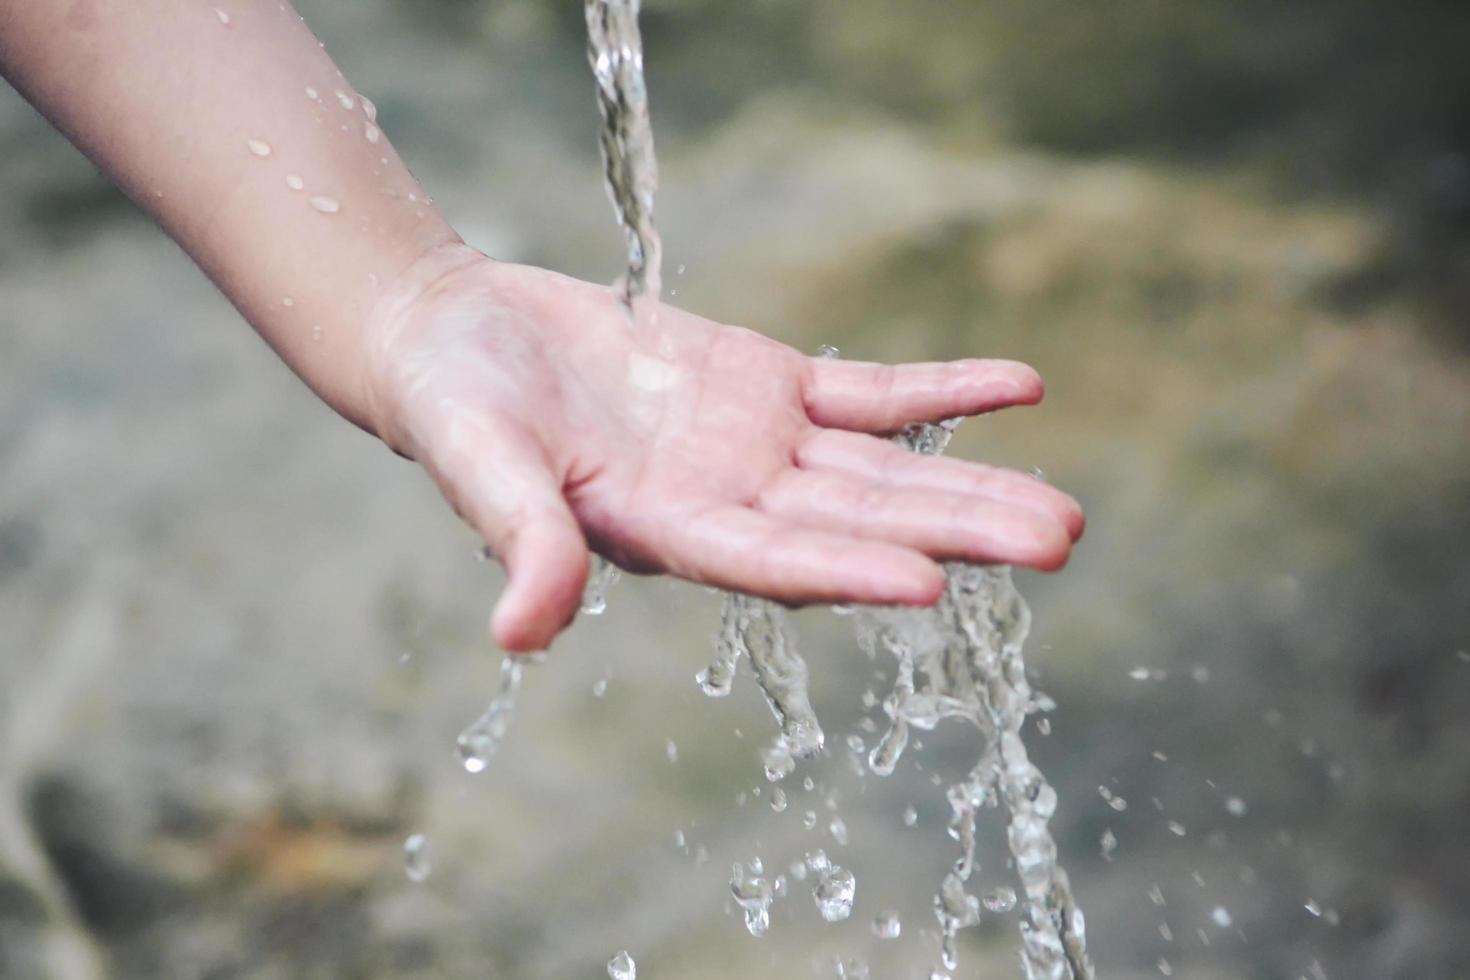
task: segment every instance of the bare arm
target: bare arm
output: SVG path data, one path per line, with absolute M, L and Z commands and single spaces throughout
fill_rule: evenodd
M 383 289 L 430 248 L 458 240 L 373 121 L 373 105 L 353 90 L 291 5 L 254 0 L 0 0 L 0 70 L 183 247 L 296 372 L 336 410 L 359 425 L 368 425 L 358 335 L 365 314 Z

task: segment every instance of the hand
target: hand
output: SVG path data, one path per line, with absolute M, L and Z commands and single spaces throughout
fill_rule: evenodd
M 458 514 L 474 527 L 508 568 L 509 584 L 491 622 L 496 642 L 517 652 L 544 648 L 576 613 L 586 575 L 589 547 L 635 573 L 661 573 L 786 602 L 933 603 L 942 592 L 944 578 L 935 558 L 1060 568 L 1083 527 L 1082 511 L 1072 497 L 1021 473 L 948 459 L 915 456 L 879 437 L 915 420 L 936 420 L 1040 401 L 1043 386 L 1032 368 L 1014 362 L 977 360 L 896 367 L 812 358 L 765 337 L 661 305 L 654 322 L 632 323 L 616 292 L 529 267 L 498 263 L 456 245 L 421 263 L 375 312 L 367 327 L 369 400 L 376 430 L 392 447 L 424 464 Z

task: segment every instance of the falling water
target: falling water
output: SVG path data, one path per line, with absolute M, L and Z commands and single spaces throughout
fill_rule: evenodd
M 466 771 L 476 775 L 484 770 L 504 739 L 514 714 L 516 699 L 523 677 L 524 663 L 515 657 L 506 657 L 502 662 L 498 692 L 484 713 L 461 732 L 456 743 L 462 764 Z
M 1094 973 L 1086 953 L 1084 926 L 1047 825 L 1056 807 L 1056 793 L 1029 759 L 1021 734 L 1027 716 L 1050 705 L 1029 688 L 1022 651 L 1031 617 L 1006 568 L 984 568 L 955 563 L 947 566 L 948 585 L 940 602 L 930 610 L 868 609 L 856 618 L 860 641 L 874 651 L 881 646 L 898 660 L 897 678 L 884 706 L 891 725 L 869 755 L 869 767 L 881 776 L 892 772 L 908 744 L 910 729 L 930 730 L 947 717 L 969 721 L 980 733 L 978 761 L 967 777 L 949 788 L 950 832 L 962 851 L 935 898 L 945 968 L 956 969 L 956 933 L 980 922 L 982 901 L 967 890 L 976 870 L 975 833 L 978 810 L 1004 806 L 1009 814 L 1008 840 L 1023 894 L 1000 888 L 985 895 L 984 908 L 997 915 L 1021 905 L 1022 958 L 1026 980 L 1092 980 Z M 660 293 L 661 244 L 652 217 L 658 180 L 638 24 L 640 0 L 585 0 L 590 54 L 602 120 L 601 143 L 608 191 L 627 241 L 628 271 L 623 283 L 624 298 L 637 323 L 654 314 Z M 712 662 L 696 679 L 709 697 L 728 696 L 742 658 L 748 664 L 780 728 L 761 754 L 769 781 L 785 780 L 800 760 L 821 753 L 825 737 L 809 701 L 807 669 L 783 609 L 762 600 L 728 593 L 724 601 Z M 834 922 L 849 916 L 857 881 L 818 851 L 804 865 L 817 876 L 812 895 L 823 918 Z M 765 934 L 774 890 L 756 865 L 735 865 L 730 887 L 753 935 Z M 942 454 L 957 422 L 909 426 L 899 441 L 917 453 Z M 601 611 L 605 585 L 599 573 L 590 592 L 589 611 Z M 501 692 L 512 704 L 517 675 Z M 897 917 L 882 929 L 898 935 Z M 817 356 L 836 357 L 836 349 L 823 348 Z
M 1004 805 L 1009 814 L 1008 841 L 1022 887 L 1022 958 L 1027 980 L 1091 980 L 1095 974 L 1086 953 L 1084 918 L 1074 899 L 1048 826 L 1058 801 L 1055 792 L 1029 758 L 1021 733 L 1026 717 L 1053 705 L 1029 686 L 1022 647 L 1030 627 L 1030 611 L 1014 585 L 1009 569 L 950 563 L 944 596 L 932 609 L 866 609 L 859 622 L 860 640 L 871 649 L 880 646 L 896 657 L 898 670 L 893 689 L 883 706 L 891 725 L 870 754 L 870 769 L 882 776 L 892 772 L 908 742 L 910 729 L 931 730 L 947 717 L 970 722 L 980 733 L 979 757 L 969 775 L 946 791 L 952 813 L 949 829 L 962 851 L 936 896 L 935 909 L 941 926 L 943 964 L 952 971 L 957 964 L 956 932 L 979 923 L 981 903 L 966 887 L 976 871 L 975 836 L 978 810 Z M 939 454 L 946 448 L 956 423 L 912 426 L 898 440 L 916 453 Z M 996 889 L 982 903 L 992 912 L 1008 911 L 1018 900 L 1010 889 Z
M 618 220 L 627 235 L 628 272 L 623 284 L 625 300 L 631 309 L 640 297 L 648 297 L 650 309 L 656 306 L 661 290 L 661 244 L 654 222 L 654 200 L 659 180 L 644 76 L 642 43 L 638 23 L 640 0 L 586 0 L 585 11 L 589 37 L 588 54 L 595 78 L 598 103 L 603 123 L 600 133 L 607 188 Z

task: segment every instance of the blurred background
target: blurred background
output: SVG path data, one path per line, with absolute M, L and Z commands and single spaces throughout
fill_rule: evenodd
M 1087 505 L 1091 528 L 1070 568 L 1055 577 L 1017 576 L 1036 614 L 1029 660 L 1059 707 L 1029 741 L 1062 796 L 1054 830 L 1084 909 L 1103 978 L 1470 978 L 1470 57 L 1470 9 L 1460 0 L 1111 0 L 745 0 L 646 0 L 645 36 L 664 187 L 659 202 L 673 301 L 812 350 L 824 342 L 862 359 L 1010 356 L 1035 363 L 1051 387 L 1044 407 L 968 422 L 954 452 L 1044 472 Z M 644 979 L 835 976 L 834 958 L 863 956 L 876 978 L 926 978 L 937 959 L 930 896 L 954 855 L 938 776 L 966 768 L 976 749 L 969 732 L 939 730 L 888 780 L 854 775 L 843 739 L 866 734 L 862 694 L 892 673 L 856 650 L 849 622 L 817 609 L 797 617 L 832 755 L 796 772 L 786 812 L 773 812 L 757 752 L 774 726 L 747 676 L 725 702 L 697 692 L 719 603 L 695 586 L 624 579 L 530 676 L 505 749 L 477 778 L 458 767 L 452 740 L 494 693 L 499 659 L 482 625 L 500 581 L 424 477 L 318 405 L 172 245 L 7 88 L 0 95 L 0 970 L 4 978 L 595 978 L 626 947 Z M 305 0 L 304 12 L 465 238 L 494 255 L 610 282 L 621 246 L 600 181 L 591 86 L 575 0 Z M 770 936 L 750 938 L 727 897 L 730 863 L 759 856 L 773 874 L 818 846 L 857 874 L 857 908 L 846 924 L 823 925 L 802 885 L 776 904 Z M 963 933 L 960 977 L 1018 977 L 1014 912 Z M 996 816 L 984 832 L 982 889 L 1008 882 Z M 404 875 L 403 840 L 427 837 L 429 878 Z M 876 940 L 869 923 L 889 908 L 903 917 L 899 941 Z

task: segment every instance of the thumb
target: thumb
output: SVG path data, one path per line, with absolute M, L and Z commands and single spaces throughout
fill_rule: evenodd
M 462 428 L 445 440 L 446 452 L 436 455 L 432 467 L 444 493 L 464 519 L 483 537 L 493 555 L 504 564 L 510 580 L 491 618 L 491 635 L 507 651 L 526 652 L 545 650 L 578 610 L 588 571 L 589 548 L 565 499 L 560 481 L 537 440 L 520 427 L 480 417 L 473 424 L 461 419 Z

